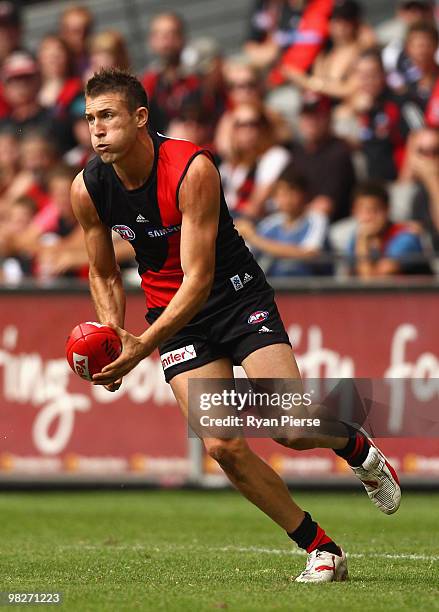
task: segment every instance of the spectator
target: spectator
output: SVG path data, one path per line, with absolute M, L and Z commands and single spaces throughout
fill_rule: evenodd
M 3 1 L 0 2 L 0 70 L 4 61 L 13 51 L 17 51 L 21 46 L 21 23 L 20 12 L 15 2 Z M 0 120 L 8 115 L 11 109 L 4 97 L 3 84 L 0 80 Z
M 333 135 L 331 128 L 331 105 L 328 98 L 309 93 L 304 96 L 299 119 L 299 133 L 301 142 L 294 142 L 292 146 L 292 166 L 305 177 L 309 185 L 309 192 L 314 208 L 326 214 L 334 221 L 350 215 L 350 199 L 355 180 L 355 175 L 349 146 L 343 141 Z
M 271 194 L 274 183 L 288 162 L 290 157 L 289 153 L 282 147 L 277 145 L 272 126 L 268 117 L 262 107 L 256 105 L 242 104 L 233 111 L 233 139 L 230 147 L 231 155 L 221 164 L 220 169 L 227 203 L 233 214 L 245 214 L 257 218 L 263 214 L 267 199 Z
M 434 87 L 439 76 L 439 67 L 435 60 L 435 56 L 439 42 L 439 34 L 433 22 L 419 22 L 410 26 L 407 35 L 405 49 L 399 57 L 395 71 L 389 77 L 388 82 L 394 88 L 405 94 L 407 98 L 415 103 L 423 114 L 426 108 Z
M 68 104 L 74 94 L 78 94 L 79 82 L 71 82 L 64 92 L 64 97 L 58 100 L 55 108 L 50 111 L 41 105 L 38 99 L 41 82 L 38 64 L 31 55 L 25 52 L 14 52 L 4 61 L 2 74 L 4 85 L 4 97 L 11 110 L 7 116 L 0 120 L 0 129 L 5 127 L 15 130 L 16 134 L 21 137 L 25 132 L 36 130 L 45 133 L 47 138 L 55 142 L 58 148 L 63 152 L 72 145 L 72 138 L 68 113 Z
M 178 138 L 188 140 L 197 145 L 208 149 L 215 154 L 213 142 L 213 133 L 210 120 L 211 118 L 204 107 L 200 103 L 189 104 L 183 108 L 179 118 L 173 119 L 170 124 L 168 130 L 167 135 L 172 138 Z
M 439 79 L 437 79 L 436 84 L 429 101 L 426 112 L 426 123 L 431 127 L 439 127 Z
M 0 226 L 0 257 L 4 259 L 0 267 L 0 275 L 3 282 L 12 283 L 20 282 L 24 277 L 28 277 L 32 275 L 32 258 L 25 253 L 17 252 L 17 249 L 13 248 L 12 244 L 16 236 L 20 236 L 27 231 L 31 224 L 36 211 L 36 207 L 34 202 L 30 197 L 22 196 L 10 204 L 7 217 Z
M 19 143 L 15 133 L 9 130 L 0 131 L 0 196 L 2 197 L 6 194 L 17 174 L 19 170 Z
M 86 78 L 90 78 L 93 74 L 103 68 L 117 68 L 129 70 L 131 64 L 126 43 L 124 38 L 118 31 L 108 30 L 95 35 L 91 38 L 90 45 L 90 66 Z
M 389 218 L 389 199 L 387 191 L 380 183 L 368 182 L 357 187 L 354 197 L 353 213 L 357 223 L 357 228 L 348 248 L 348 254 L 352 261 L 352 272 L 363 279 L 393 276 L 399 274 L 418 273 L 426 273 L 430 271 L 428 266 L 423 259 L 423 251 L 420 239 L 407 224 L 392 223 Z
M 329 39 L 324 49 L 320 52 L 315 61 L 310 75 L 293 68 L 285 68 L 285 73 L 294 84 L 306 90 L 336 98 L 344 98 L 350 91 L 350 78 L 353 66 L 361 50 L 359 35 L 361 15 L 361 6 L 355 0 L 346 0 L 335 5 L 329 23 Z
M 189 72 L 195 73 L 199 75 L 201 80 L 201 93 L 200 97 L 201 103 L 209 117 L 209 123 L 211 128 L 215 127 L 219 119 L 224 112 L 226 105 L 226 91 L 223 67 L 224 67 L 222 52 L 216 40 L 209 37 L 201 37 L 191 42 L 185 49 L 183 53 L 183 61 Z
M 42 39 L 38 51 L 38 56 L 41 78 L 41 85 L 38 96 L 40 104 L 56 122 L 57 142 L 63 151 L 70 149 L 75 143 L 72 127 L 72 120 L 71 109 L 78 99 L 83 97 L 83 87 L 81 79 L 74 75 L 73 58 L 66 44 L 58 35 L 47 35 Z
M 387 73 L 392 73 L 397 69 L 397 65 L 404 48 L 407 32 L 410 26 L 421 21 L 434 21 L 433 4 L 432 0 L 399 0 L 395 17 L 379 25 L 376 30 L 379 43 L 384 46 L 383 53 L 383 64 Z
M 91 144 L 90 132 L 88 123 L 85 117 L 85 100 L 82 96 L 81 99 L 77 99 L 71 109 L 72 124 L 73 133 L 77 144 L 64 155 L 64 161 L 70 166 L 79 169 L 84 168 L 88 161 L 96 155 Z
M 197 75 L 186 73 L 182 64 L 181 57 L 186 38 L 185 33 L 185 25 L 181 17 L 174 13 L 161 13 L 152 18 L 149 36 L 149 47 L 159 64 L 148 69 L 142 77 L 142 81 L 150 100 L 150 110 L 151 122 L 155 129 L 161 132 L 165 131 L 170 121 L 178 116 L 183 106 L 189 100 L 201 95 L 201 82 Z
M 260 77 L 260 72 L 253 65 L 243 58 L 235 56 L 224 63 L 224 73 L 228 95 L 227 105 L 233 109 L 236 105 L 247 103 L 259 103 L 262 99 L 264 95 L 263 81 Z
M 16 2 L 2 0 L 0 3 L 0 67 L 4 61 L 11 53 L 20 49 L 21 47 L 21 37 L 22 33 L 21 24 L 21 17 L 19 8 Z
M 34 224 L 45 234 L 49 232 L 59 237 L 64 237 L 68 235 L 76 225 L 76 219 L 73 213 L 70 201 L 70 190 L 72 182 L 77 173 L 74 169 L 64 164 L 59 164 L 48 172 L 47 179 L 47 186 L 50 203 L 44 210 L 39 212 L 34 220 Z
M 57 161 L 58 154 L 53 142 L 42 133 L 36 131 L 29 132 L 20 140 L 19 147 L 20 171 L 16 176 L 9 188 L 6 195 L 9 199 L 14 200 L 25 194 L 34 200 L 39 211 L 48 204 L 48 195 L 46 189 L 46 181 L 47 173 L 53 168 Z
M 218 123 L 215 136 L 215 148 L 220 156 L 226 158 L 231 156 L 230 146 L 233 140 L 233 110 L 238 106 L 244 104 L 261 105 L 264 97 L 263 85 L 258 70 L 246 61 L 235 58 L 225 62 L 224 70 L 227 92 L 226 106 L 228 110 L 224 113 Z M 287 143 L 292 136 L 287 122 L 277 113 L 267 106 L 265 111 L 275 132 L 275 140 L 280 143 Z
M 82 92 L 82 83 L 79 78 L 73 76 L 74 68 L 71 54 L 66 44 L 59 36 L 50 34 L 45 36 L 40 43 L 37 54 L 41 78 L 41 86 L 39 92 L 38 98 L 42 107 L 48 109 L 56 116 L 64 116 L 69 104 Z
M 405 147 L 405 143 L 408 133 L 408 126 L 401 112 L 401 100 L 386 86 L 386 77 L 382 63 L 381 56 L 378 50 L 373 49 L 362 52 L 355 66 L 353 76 L 354 82 L 353 93 L 335 110 L 335 130 L 338 135 L 348 137 L 350 141 L 360 149 L 364 157 L 367 176 L 386 181 L 394 181 L 403 162 Z
M 25 52 L 17 51 L 8 56 L 4 62 L 2 72 L 5 100 L 11 110 L 7 117 L 3 118 L 0 123 L 1 127 L 8 127 L 15 130 L 18 135 L 28 129 L 48 129 L 50 125 L 49 115 L 38 102 L 38 96 L 40 81 L 38 64 L 31 55 Z
M 59 33 L 72 53 L 76 75 L 82 77 L 88 68 L 89 64 L 88 49 L 89 39 L 92 33 L 94 24 L 93 15 L 89 9 L 84 6 L 77 5 L 73 5 L 64 10 L 61 16 L 59 24 Z
M 253 5 L 246 41 L 244 48 L 252 63 L 262 69 L 266 69 L 272 66 L 282 52 L 294 43 L 296 32 L 302 16 L 305 2 L 291 2 L 283 0 L 256 0 Z
M 439 254 L 439 129 L 425 128 L 413 135 L 413 142 L 409 149 L 408 160 L 409 169 L 417 184 L 417 188 L 413 202 L 413 219 L 420 222 L 425 230 L 429 233 L 435 253 Z
M 269 276 L 281 277 L 290 276 L 306 276 L 314 274 L 322 274 L 330 272 L 330 266 L 323 266 L 316 261 L 327 247 L 327 228 L 328 224 L 326 216 L 311 209 L 308 203 L 309 199 L 306 180 L 290 166 L 282 172 L 274 188 L 273 199 L 277 211 L 267 217 L 256 226 L 247 219 L 237 219 L 236 224 L 237 228 L 252 250 L 254 250 L 259 262 Z
M 311 67 L 326 41 L 328 33 L 328 23 L 333 7 L 333 0 L 306 0 L 300 4 L 300 15 L 297 15 L 291 37 L 271 72 L 269 76 L 269 82 L 271 86 L 275 87 L 285 82 L 284 68 L 293 68 L 302 72 L 307 72 Z
M 77 223 L 70 204 L 70 190 L 72 182 L 76 174 L 75 170 L 65 165 L 58 165 L 48 175 L 47 181 L 49 198 L 49 204 L 37 213 L 25 231 L 15 236 L 12 242 L 12 250 L 16 253 L 24 253 L 31 257 L 42 254 L 41 251 L 46 248 L 52 248 L 60 240 L 70 235 L 76 227 Z M 51 275 L 51 271 L 42 266 L 38 265 L 35 271 L 36 275 L 45 278 Z

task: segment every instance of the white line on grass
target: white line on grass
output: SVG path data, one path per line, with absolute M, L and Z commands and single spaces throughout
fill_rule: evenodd
M 129 544 L 108 544 L 102 543 L 101 545 L 95 544 L 81 544 L 63 545 L 58 548 L 68 550 L 74 549 L 87 550 L 93 551 L 109 549 L 110 550 L 156 552 L 172 553 L 174 551 L 210 552 L 215 553 L 221 552 L 250 553 L 295 556 L 304 556 L 304 551 L 297 549 L 274 549 L 250 546 L 246 547 L 240 546 L 210 547 L 205 547 L 190 545 L 174 545 L 158 547 L 139 544 L 127 545 Z M 439 562 L 439 556 L 419 554 L 399 553 L 381 553 L 367 552 L 365 553 L 346 553 L 348 558 L 371 558 L 416 561 L 420 561 Z
M 398 560 L 400 559 L 416 561 L 439 561 L 439 556 L 434 556 L 419 554 L 395 554 L 366 552 L 368 553 L 346 553 L 349 558 L 372 558 L 393 559 Z M 251 552 L 265 554 L 290 555 L 304 555 L 303 551 L 296 549 L 286 550 L 288 549 L 273 549 L 254 547 L 250 546 L 250 547 L 226 546 L 218 549 L 211 549 L 220 552 Z

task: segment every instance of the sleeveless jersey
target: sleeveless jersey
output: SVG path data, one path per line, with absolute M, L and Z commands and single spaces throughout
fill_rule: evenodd
M 153 320 L 168 304 L 182 283 L 183 275 L 180 258 L 180 244 L 182 216 L 179 207 L 179 189 L 191 163 L 197 155 L 203 154 L 212 159 L 210 152 L 187 141 L 168 138 L 159 134 L 150 133 L 154 146 L 154 161 L 150 175 L 145 185 L 133 190 L 127 190 L 117 175 L 112 165 L 103 163 L 99 157 L 93 158 L 86 166 L 83 173 L 85 185 L 102 222 L 133 245 L 142 287 L 145 294 L 149 320 Z M 254 263 L 253 257 L 234 227 L 221 187 L 220 209 L 216 245 L 214 288 L 229 278 L 233 281 L 236 270 L 246 264 Z

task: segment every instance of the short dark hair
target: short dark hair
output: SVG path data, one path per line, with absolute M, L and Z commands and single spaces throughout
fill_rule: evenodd
M 353 195 L 353 199 L 354 203 L 359 197 L 373 197 L 380 200 L 386 210 L 389 208 L 389 194 L 385 184 L 379 181 L 368 180 L 361 183 L 357 185 L 354 191 Z
M 276 181 L 287 183 L 291 189 L 307 195 L 309 190 L 309 185 L 307 180 L 305 176 L 299 173 L 293 166 L 293 164 L 286 167 L 281 173 Z
M 85 95 L 92 98 L 96 97 L 105 93 L 113 92 L 122 93 L 125 97 L 129 111 L 132 113 L 139 107 L 144 107 L 149 108 L 148 103 L 148 97 L 144 88 L 136 76 L 128 71 L 116 68 L 110 68 L 108 69 L 102 69 L 97 72 L 88 80 L 85 90 Z
M 412 24 L 409 28 L 406 35 L 406 41 L 414 34 L 424 34 L 428 36 L 434 42 L 436 46 L 439 44 L 439 34 L 437 29 L 434 23 L 430 21 L 426 20 L 422 20 Z

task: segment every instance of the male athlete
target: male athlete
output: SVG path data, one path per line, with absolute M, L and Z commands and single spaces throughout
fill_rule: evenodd
M 120 385 L 123 377 L 158 347 L 166 376 L 183 414 L 188 415 L 188 378 L 233 378 L 233 364 L 241 364 L 249 378 L 272 378 L 299 379 L 299 373 L 289 340 L 274 301 L 274 292 L 234 227 L 225 202 L 218 173 L 209 153 L 187 141 L 174 140 L 153 132 L 148 124 L 148 99 L 142 86 L 134 76 L 120 70 L 102 70 L 89 80 L 86 87 L 86 115 L 96 156 L 75 179 L 72 186 L 72 207 L 83 229 L 90 266 L 90 286 L 99 321 L 111 324 L 123 341 L 123 351 L 120 357 L 94 377 L 94 382 L 114 392 Z M 209 437 L 203 440 L 208 454 L 216 460 L 238 490 L 287 532 L 288 536 L 309 553 L 306 569 L 295 579 L 302 582 L 325 582 L 346 580 L 347 566 L 345 553 L 310 516 L 294 502 L 281 478 L 250 449 L 244 438 L 226 439 Z M 400 490 L 396 474 L 380 451 L 360 432 L 346 424 L 346 435 L 339 437 L 293 435 L 282 443 L 293 449 L 302 450 L 318 447 L 331 448 L 347 461 L 364 485 L 371 500 L 383 513 L 390 514 L 399 508 Z M 124 330 L 125 297 L 111 239 L 111 230 L 116 231 L 134 247 L 146 300 L 148 329 L 137 338 Z M 264 331 L 260 333 L 260 325 L 249 325 L 249 317 L 258 312 L 264 313 Z

